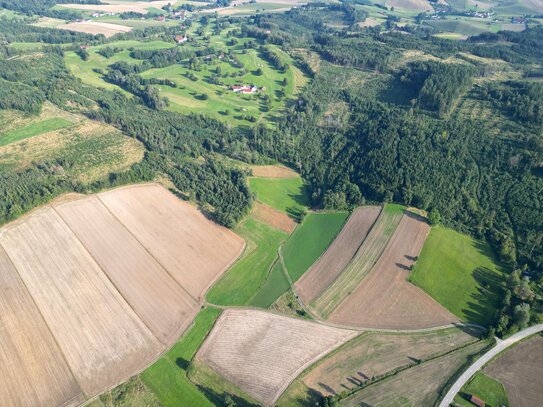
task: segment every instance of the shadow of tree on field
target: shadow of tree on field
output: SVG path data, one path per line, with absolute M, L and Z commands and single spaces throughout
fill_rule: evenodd
M 464 314 L 468 317 L 468 322 L 477 323 L 486 326 L 493 324 L 497 317 L 497 308 L 499 305 L 499 298 L 503 291 L 503 279 L 493 271 L 485 267 L 478 267 L 471 273 L 478 285 L 477 292 L 470 295 L 472 300 L 467 303 L 468 309 L 463 310 Z
M 258 407 L 258 405 L 251 403 L 244 399 L 233 394 L 225 392 L 219 393 L 214 390 L 196 383 L 196 386 L 201 393 L 212 403 L 216 406 L 226 406 L 226 399 L 228 395 L 230 397 L 237 407 Z
M 183 358 L 179 357 L 176 360 L 176 365 L 181 369 L 187 371 L 189 367 L 190 363 L 190 362 Z
M 327 385 L 321 382 L 320 382 L 317 384 L 327 392 L 334 395 L 338 395 L 337 394 L 334 389 Z

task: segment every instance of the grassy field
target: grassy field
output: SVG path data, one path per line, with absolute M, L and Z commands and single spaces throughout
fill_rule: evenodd
M 285 244 L 282 251 L 286 268 L 293 282 L 297 281 L 324 252 L 332 242 L 340 231 L 348 217 L 348 212 L 331 212 L 329 213 L 311 213 L 306 216 L 302 223 L 297 228 Z
M 487 244 L 447 228 L 439 227 L 433 227 L 409 279 L 428 293 L 450 311 L 466 322 L 488 325 L 494 322 L 496 310 L 498 306 L 503 276 L 501 269 L 497 263 L 494 255 Z
M 12 143 L 28 138 L 52 131 L 61 129 L 70 126 L 72 122 L 63 118 L 52 118 L 35 122 L 23 127 L 4 134 L 0 134 L 0 146 L 6 145 Z
M 252 192 L 254 192 L 258 200 L 274 208 L 290 215 L 295 216 L 307 207 L 309 203 L 309 198 L 302 179 L 298 177 L 294 178 L 249 178 L 249 184 Z
M 137 376 L 132 378 L 127 382 L 102 395 L 92 404 L 89 406 L 98 407 L 112 407 L 121 405 L 135 407 L 158 407 L 161 405 L 158 399 L 152 391 L 144 384 L 139 376 Z
M 496 407 L 509 406 L 509 402 L 507 396 L 504 386 L 499 382 L 479 371 L 462 389 L 460 393 L 455 398 L 455 403 L 467 407 L 473 406 L 473 404 L 467 400 L 470 395 L 474 395 L 485 401 L 486 405 L 489 407 Z
M 251 301 L 249 305 L 264 308 L 268 308 L 282 295 L 291 288 L 280 261 L 277 261 L 274 265 L 264 285 Z
M 214 406 L 205 396 L 187 377 L 187 371 L 194 355 L 209 332 L 220 313 L 218 309 L 208 307 L 202 310 L 195 319 L 193 325 L 169 352 L 163 356 L 154 364 L 141 374 L 141 378 L 147 387 L 152 390 L 160 401 L 165 407 L 190 406 L 194 405 L 203 406 Z
M 207 296 L 207 300 L 211 303 L 221 305 L 247 305 L 264 284 L 273 261 L 277 258 L 277 251 L 282 241 L 287 238 L 287 234 L 271 227 L 252 218 L 248 218 L 238 226 L 234 231 L 246 239 L 247 246 L 243 255 L 227 273 L 212 287 Z

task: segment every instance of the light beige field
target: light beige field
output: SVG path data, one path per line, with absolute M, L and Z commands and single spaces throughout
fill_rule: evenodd
M 121 33 L 125 33 L 131 31 L 132 27 L 116 24 L 101 22 L 97 22 L 91 21 L 89 22 L 76 22 L 65 24 L 58 25 L 56 28 L 66 30 L 78 32 L 93 34 L 102 34 L 106 37 L 110 37 L 116 34 Z
M 53 333 L 84 394 L 93 395 L 127 378 L 127 372 L 138 371 L 155 357 L 160 349 L 158 341 L 136 315 L 60 217 L 50 207 L 41 210 L 15 224 L 9 225 L 0 235 L 0 243 L 9 255 L 49 327 Z
M 386 6 L 390 8 L 391 7 L 406 9 L 412 11 L 432 11 L 433 8 L 428 1 L 424 0 L 386 0 Z
M 7 406 L 45 406 L 74 405 L 83 401 L 83 396 L 65 361 L 61 352 L 31 297 L 4 250 L 0 246 L 0 396 L 1 404 Z
M 162 343 L 169 344 L 180 336 L 179 330 L 184 330 L 191 321 L 200 306 L 139 243 L 128 231 L 107 209 L 95 195 L 87 198 L 55 206 L 56 210 L 115 286 L 136 313 Z
M 260 202 L 256 201 L 253 205 L 252 216 L 256 219 L 262 222 L 270 225 L 289 234 L 293 232 L 297 225 L 297 224 L 291 217 L 284 213 L 270 206 Z
M 252 175 L 256 177 L 281 178 L 294 178 L 300 176 L 296 172 L 286 167 L 275 165 L 263 165 L 259 166 L 251 166 Z
M 127 1 L 105 1 L 100 5 L 91 4 L 59 4 L 59 6 L 74 9 L 107 12 L 116 12 L 116 13 L 133 11 L 143 14 L 148 14 L 148 8 L 155 8 L 160 9 L 164 6 L 170 3 L 175 4 L 176 0 L 170 1 L 166 0 L 150 1 L 135 1 L 131 2 Z
M 183 202 L 161 186 L 155 184 L 122 188 L 99 194 L 99 198 L 111 212 L 134 236 L 149 252 L 194 298 L 201 299 L 204 293 L 217 278 L 237 259 L 244 249 L 244 240 L 231 231 L 210 221 L 196 207 Z
M 282 316 L 262 311 L 242 309 L 231 309 L 224 311 L 196 356 L 228 380 L 265 405 L 272 405 L 291 382 L 307 367 L 315 361 L 356 335 L 356 331 L 335 328 L 312 322 Z
M 334 241 L 326 251 L 296 283 L 294 287 L 296 292 L 300 297 L 304 304 L 310 304 L 336 279 L 349 263 L 367 236 L 380 213 L 381 207 L 362 207 L 355 210 L 351 215 L 341 231 Z
M 376 328 L 405 329 L 416 329 L 447 325 L 459 320 L 420 289 L 407 281 L 411 266 L 418 255 L 429 232 L 429 225 L 417 215 L 406 212 L 384 251 L 371 271 L 329 317 L 329 321 L 349 326 Z

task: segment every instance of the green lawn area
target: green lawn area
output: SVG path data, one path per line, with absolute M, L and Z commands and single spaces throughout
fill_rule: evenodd
M 319 213 L 311 213 L 306 216 L 301 225 L 299 225 L 284 246 L 283 251 L 284 260 L 290 276 L 293 282 L 297 281 L 324 252 L 332 242 L 342 228 L 349 214 L 347 211 L 341 212 Z
M 264 308 L 268 308 L 283 294 L 290 289 L 290 285 L 284 272 L 280 261 L 278 260 L 274 265 L 265 284 L 252 300 L 249 305 Z
M 309 198 L 305 187 L 303 181 L 299 176 L 294 178 L 249 178 L 250 190 L 255 193 L 257 199 L 262 202 L 272 207 L 288 214 L 294 216 L 309 205 Z
M 220 310 L 215 308 L 207 307 L 200 312 L 195 319 L 192 326 L 168 353 L 163 356 L 155 363 L 141 374 L 141 378 L 145 385 L 154 392 L 160 401 L 165 407 L 192 406 L 214 406 L 187 377 L 187 370 L 190 362 L 211 329 L 220 314 Z
M 493 407 L 510 406 L 504 386 L 498 381 L 480 372 L 478 372 L 462 389 L 458 395 L 456 396 L 454 401 L 461 406 L 470 407 L 474 405 L 466 399 L 471 395 L 474 395 L 485 401 L 487 407 Z
M 211 303 L 221 305 L 245 305 L 252 299 L 265 282 L 270 268 L 273 262 L 277 257 L 277 251 L 281 242 L 287 238 L 287 234 L 256 220 L 250 216 L 236 228 L 235 232 L 246 239 L 247 247 L 242 257 L 231 268 L 212 288 L 207 295 L 207 300 Z
M 69 126 L 73 123 L 63 118 L 52 118 L 35 122 L 28 125 L 9 132 L 5 134 L 0 134 L 0 146 L 6 145 L 12 143 L 48 132 L 64 128 Z
M 449 310 L 464 321 L 488 326 L 494 322 L 496 312 L 499 302 L 503 274 L 490 247 L 485 242 L 479 241 L 450 229 L 442 227 L 433 227 L 425 243 L 410 279 L 415 284 L 424 290 Z

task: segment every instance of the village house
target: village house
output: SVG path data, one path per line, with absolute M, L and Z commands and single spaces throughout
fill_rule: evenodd
M 161 22 L 165 22 L 166 21 L 166 17 L 164 15 L 160 15 L 156 17 L 156 20 Z
M 234 93 L 251 94 L 252 94 L 258 91 L 258 90 L 257 86 L 245 85 L 235 85 L 231 87 L 231 89 Z
M 188 37 L 183 35 L 176 35 L 175 37 L 175 41 L 179 44 L 181 44 L 187 41 L 188 41 Z
M 479 398 L 474 395 L 471 395 L 470 398 L 471 403 L 479 407 L 485 407 L 486 405 L 486 404 L 483 400 Z

